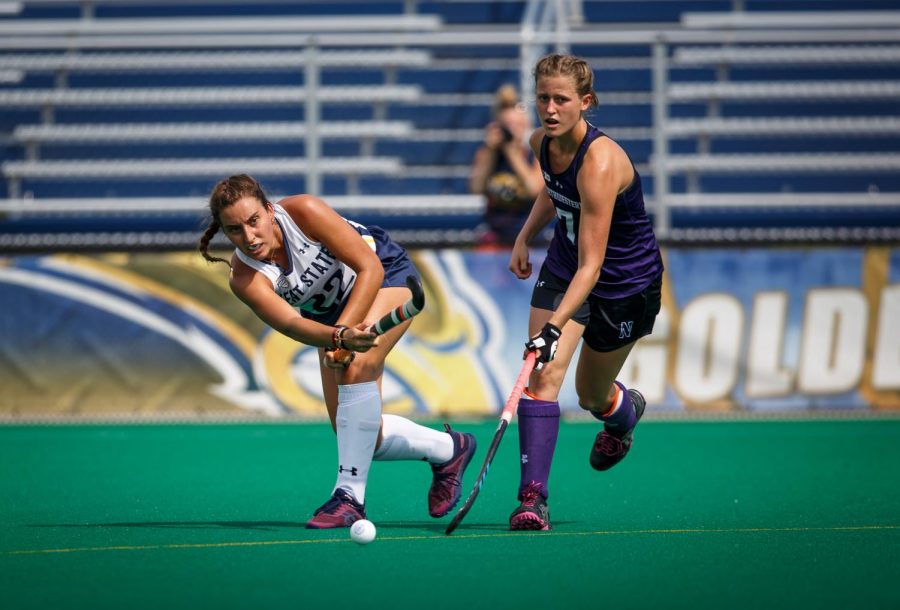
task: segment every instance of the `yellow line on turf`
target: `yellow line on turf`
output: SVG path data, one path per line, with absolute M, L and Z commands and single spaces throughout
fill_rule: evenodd
M 774 533 L 821 532 L 888 531 L 900 529 L 900 525 L 869 525 L 864 526 L 810 527 L 791 527 L 727 528 L 705 529 L 700 528 L 619 530 L 576 532 L 555 532 L 549 535 L 555 537 L 590 536 L 612 536 L 674 534 Z M 211 543 L 145 545 L 126 545 L 118 546 L 2 551 L 0 555 L 11 556 L 122 551 L 135 551 L 185 549 L 207 549 L 241 547 L 343 543 L 351 542 L 347 537 L 336 539 L 285 540 Z M 458 534 L 451 536 L 440 535 L 428 536 L 379 536 L 378 541 L 406 541 L 452 539 L 516 538 L 546 535 L 538 532 L 497 532 L 488 534 Z

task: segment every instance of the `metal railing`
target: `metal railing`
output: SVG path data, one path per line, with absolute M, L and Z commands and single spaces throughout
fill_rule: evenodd
M 879 45 L 875 62 L 884 63 L 884 56 L 894 57 L 900 41 L 900 31 L 890 19 L 866 27 L 842 28 L 830 22 L 827 27 L 807 27 L 794 29 L 742 27 L 732 24 L 729 29 L 697 29 L 690 27 L 659 30 L 622 29 L 594 24 L 578 25 L 578 3 L 567 0 L 529 1 L 522 27 L 495 31 L 489 37 L 480 31 L 461 31 L 449 29 L 425 32 L 375 32 L 306 34 L 236 35 L 225 36 L 215 33 L 125 36 L 112 34 L 67 37 L 25 36 L 9 35 L 0 40 L 0 49 L 15 50 L 52 49 L 62 50 L 139 49 L 235 49 L 246 47 L 295 49 L 305 54 L 306 87 L 313 91 L 318 90 L 320 58 L 333 49 L 349 50 L 369 48 L 434 50 L 455 46 L 505 47 L 518 49 L 521 61 L 521 89 L 526 100 L 533 84 L 530 72 L 538 55 L 550 49 L 565 51 L 579 45 L 601 45 L 608 46 L 645 45 L 651 49 L 653 146 L 652 169 L 654 189 L 651 201 L 658 233 L 664 240 L 671 230 L 671 209 L 684 205 L 697 206 L 710 201 L 710 196 L 689 192 L 690 197 L 670 194 L 670 179 L 679 162 L 671 161 L 670 141 L 684 125 L 672 124 L 669 109 L 674 99 L 690 90 L 687 84 L 670 85 L 669 76 L 677 57 L 672 50 L 685 45 L 701 49 L 715 46 L 732 49 L 748 45 Z M 317 192 L 318 163 L 321 156 L 321 136 L 314 127 L 320 117 L 319 99 L 313 95 L 304 98 L 306 120 L 308 191 Z M 900 96 L 895 85 L 864 85 L 885 99 L 893 100 Z M 813 205 L 816 197 L 784 196 L 798 205 Z M 837 85 L 832 88 L 843 96 L 855 97 L 854 88 Z M 857 60 L 866 61 L 872 54 L 856 53 Z M 800 54 L 801 60 L 810 62 L 809 55 Z M 716 95 L 714 86 L 705 93 Z M 800 90 L 797 95 L 806 95 L 810 92 Z M 764 53 L 756 60 L 765 60 Z

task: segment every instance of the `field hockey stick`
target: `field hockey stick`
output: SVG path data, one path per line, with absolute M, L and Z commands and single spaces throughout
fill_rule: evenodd
M 414 276 L 409 275 L 406 279 L 406 284 L 412 294 L 411 298 L 382 317 L 373 325 L 369 329 L 377 335 L 381 335 L 397 326 L 421 312 L 425 304 L 425 296 L 422 288 Z
M 525 388 L 536 361 L 536 351 L 528 353 L 512 391 L 508 398 L 501 414 L 500 421 L 493 437 L 483 464 L 471 493 L 446 528 L 445 533 L 450 536 L 472 507 L 486 478 L 489 469 L 507 427 L 515 413 L 521 396 Z
M 370 326 L 368 330 L 374 332 L 377 336 L 385 333 L 421 312 L 425 304 L 425 298 L 424 291 L 415 277 L 410 275 L 406 279 L 406 284 L 412 294 L 411 298 L 401 305 L 381 317 L 374 325 Z M 334 354 L 334 360 L 348 367 L 355 357 L 355 353 L 346 349 L 337 349 Z

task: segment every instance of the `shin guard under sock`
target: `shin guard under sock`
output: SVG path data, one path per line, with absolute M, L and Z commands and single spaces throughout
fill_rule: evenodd
M 350 492 L 360 504 L 364 504 L 366 484 L 381 423 L 381 399 L 377 383 L 372 382 L 338 386 L 338 404 L 336 416 L 336 427 L 339 467 L 335 489 L 342 488 Z
M 548 484 L 550 470 L 558 434 L 560 414 L 559 402 L 544 401 L 524 397 L 519 401 L 518 416 L 521 466 L 519 494 L 531 483 L 536 483 L 545 499 L 549 495 Z

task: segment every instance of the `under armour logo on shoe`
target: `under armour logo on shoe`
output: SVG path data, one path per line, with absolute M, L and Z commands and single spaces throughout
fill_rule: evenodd
M 527 454 L 523 454 L 525 453 L 521 454 L 521 463 L 524 464 L 528 463 L 528 458 Z
M 346 468 L 341 465 L 339 467 L 339 473 L 342 473 L 346 471 L 350 472 L 351 476 L 357 476 L 358 474 L 358 469 L 355 467 Z

